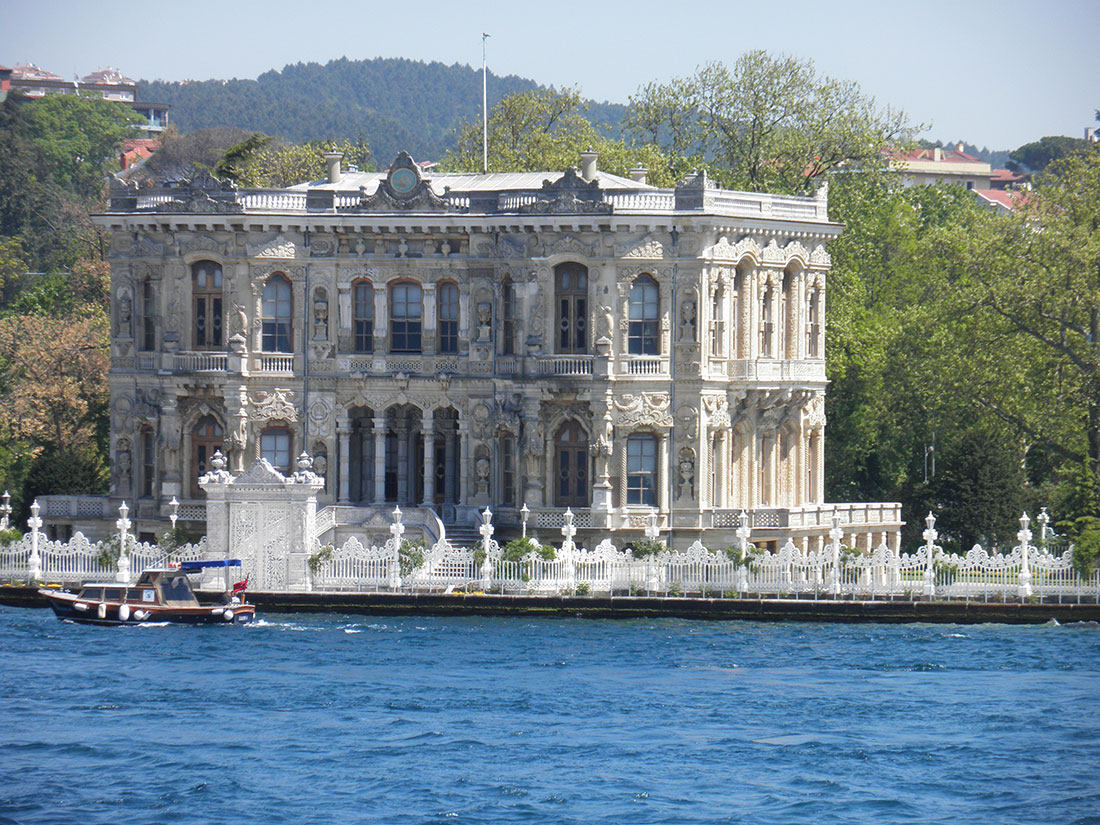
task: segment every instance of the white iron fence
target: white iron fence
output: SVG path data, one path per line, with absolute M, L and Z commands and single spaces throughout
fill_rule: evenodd
M 1100 601 L 1100 570 L 1082 574 L 1073 565 L 1073 547 L 1041 541 L 1035 547 L 1026 514 L 1021 519 L 1017 545 L 1008 552 L 990 552 L 976 545 L 964 555 L 946 553 L 937 544 L 934 516 L 926 517 L 925 544 L 912 553 L 896 553 L 884 544 L 867 553 L 842 546 L 839 524 L 830 529 L 828 545 L 816 550 L 788 541 L 775 553 L 758 550 L 750 544 L 751 528 L 739 526 L 737 547 L 711 550 L 698 541 L 683 551 L 665 550 L 639 558 L 630 548 L 618 549 L 606 538 L 592 550 L 576 547 L 573 514 L 568 510 L 563 514 L 562 543 L 551 552 L 531 552 L 517 559 L 493 540 L 492 514 L 486 509 L 479 531 L 482 538 L 474 548 L 455 548 L 445 538 L 426 548 L 405 541 L 400 511 L 395 510 L 390 539 L 380 546 L 366 546 L 353 537 L 338 547 L 315 543 L 306 557 L 306 586 L 313 591 L 451 592 L 456 590 L 525 594 L 626 595 L 838 599 L 934 598 L 991 601 L 1023 600 L 1034 597 L 1062 601 Z M 40 531 L 41 521 L 32 507 L 31 532 L 14 542 L 0 545 L 0 580 L 72 583 L 97 579 L 132 580 L 141 570 L 174 561 L 197 560 L 206 557 L 205 540 L 169 551 L 154 544 L 133 542 L 124 507 L 118 522 L 119 533 L 106 542 L 91 543 L 79 533 L 67 542 L 45 540 Z M 659 534 L 654 516 L 646 529 L 651 549 Z

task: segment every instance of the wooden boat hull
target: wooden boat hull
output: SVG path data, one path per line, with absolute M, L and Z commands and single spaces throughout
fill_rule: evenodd
M 129 625 L 164 622 L 183 624 L 235 624 L 251 622 L 255 617 L 255 607 L 248 603 L 217 605 L 175 606 L 132 602 L 99 602 L 83 599 L 74 594 L 42 589 L 38 591 L 48 602 L 58 618 L 85 624 L 110 625 Z

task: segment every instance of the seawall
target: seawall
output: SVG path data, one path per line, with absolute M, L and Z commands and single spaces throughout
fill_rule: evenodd
M 248 598 L 260 613 L 301 613 L 324 612 L 385 615 L 557 616 L 599 618 L 681 618 L 707 620 L 910 623 L 917 622 L 973 624 L 984 623 L 1039 624 L 1055 620 L 1061 623 L 1100 622 L 1100 604 L 952 601 L 750 599 L 658 597 L 583 597 L 471 594 L 316 593 L 274 593 L 249 591 Z M 49 606 L 32 586 L 0 586 L 0 604 L 21 607 L 44 608 Z M 214 594 L 200 594 L 203 601 Z

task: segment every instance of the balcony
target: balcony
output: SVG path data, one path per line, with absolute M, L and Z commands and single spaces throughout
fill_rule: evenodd
M 657 377 L 670 377 L 668 358 L 657 356 L 623 356 L 618 362 L 618 374 L 622 376 Z
M 170 354 L 171 371 L 178 373 L 213 372 L 225 372 L 227 368 L 228 353 L 222 352 L 196 352 L 175 352 Z
M 593 355 L 561 355 L 559 356 L 543 357 L 538 359 L 538 375 L 543 376 L 559 376 L 570 377 L 591 376 L 593 371 Z
M 728 361 L 728 376 L 731 380 L 748 381 L 803 381 L 822 382 L 826 381 L 825 361 L 821 359 L 803 360 L 771 359 L 742 359 Z
M 293 375 L 295 371 L 295 354 L 254 353 L 252 357 L 251 374 L 280 375 Z

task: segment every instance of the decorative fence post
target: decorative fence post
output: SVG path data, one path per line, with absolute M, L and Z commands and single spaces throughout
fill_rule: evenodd
M 1025 511 L 1019 520 L 1021 528 L 1016 537 L 1020 540 L 1021 564 L 1019 575 L 1018 594 L 1021 600 L 1032 595 L 1031 576 L 1029 560 L 1030 542 L 1033 535 L 1029 528 L 1030 519 Z
M 571 592 L 575 589 L 574 538 L 577 531 L 574 525 L 574 515 L 568 507 L 563 517 L 563 524 L 561 531 L 564 539 L 560 549 L 562 557 L 565 576 L 565 588 Z
M 0 506 L 0 530 L 8 529 L 9 525 L 9 520 L 12 509 L 10 502 L 11 495 L 6 489 L 1 498 L 3 503 Z
M 127 547 L 128 541 L 128 532 L 132 523 L 128 518 L 129 509 L 124 500 L 119 508 L 120 517 L 115 523 L 119 531 L 120 547 L 117 563 L 116 581 L 122 583 L 128 583 L 130 576 L 130 561 Z
M 172 509 L 169 517 L 171 524 L 171 528 L 174 534 L 178 517 L 178 510 L 180 503 L 174 495 L 169 504 Z
M 484 556 L 481 566 L 481 588 L 487 592 L 491 589 L 493 568 L 493 561 L 491 551 L 491 542 L 494 532 L 494 528 L 491 522 L 492 514 L 487 505 L 482 514 L 482 523 L 478 529 L 482 539 L 482 548 Z
M 402 523 L 402 511 L 396 505 L 392 513 L 394 522 L 389 528 L 392 536 L 393 552 L 390 559 L 389 570 L 389 589 L 396 591 L 402 587 L 402 580 L 400 572 L 400 551 L 405 529 Z
M 1040 515 L 1036 517 L 1036 521 L 1040 524 L 1040 547 L 1045 549 L 1047 543 L 1048 531 L 1048 526 L 1050 519 L 1046 507 L 1042 507 Z
M 930 597 L 935 595 L 934 561 L 935 541 L 938 537 L 938 532 L 934 528 L 936 519 L 930 510 L 925 519 L 926 527 L 921 536 L 927 541 L 923 549 L 926 551 L 925 566 L 923 577 L 923 595 Z
M 39 541 L 39 530 L 43 525 L 43 521 L 39 516 L 40 506 L 36 498 L 30 508 L 31 516 L 28 520 L 28 526 L 31 530 L 31 551 L 28 563 L 28 581 L 34 581 L 42 579 L 41 560 L 38 549 Z
M 738 518 L 739 524 L 736 530 L 740 554 L 740 563 L 738 567 L 738 592 L 743 596 L 748 587 L 747 572 L 747 564 L 749 540 L 751 533 L 751 529 L 748 523 L 749 519 L 746 511 L 742 510 Z
M 659 588 L 659 586 L 653 554 L 650 554 L 647 558 L 646 571 L 646 585 L 647 593 L 651 593 Z M 651 510 L 647 517 L 647 523 L 645 529 L 645 535 L 649 541 L 654 542 L 659 538 L 658 517 L 656 508 L 651 507 Z
M 527 524 L 530 512 L 530 511 L 525 501 L 520 511 L 521 521 L 522 538 L 526 539 L 527 535 Z
M 843 531 L 840 527 L 840 517 L 838 513 L 834 512 L 832 519 L 832 527 L 829 532 L 832 567 L 833 571 L 832 584 L 831 588 L 834 599 L 838 597 L 840 593 L 840 568 L 839 564 L 840 548 L 840 543 L 843 536 Z

